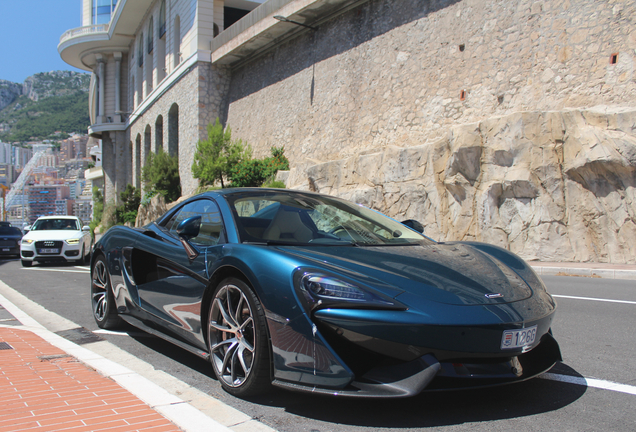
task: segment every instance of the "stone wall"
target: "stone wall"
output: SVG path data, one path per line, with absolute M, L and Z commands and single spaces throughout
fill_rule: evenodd
M 292 166 L 288 186 L 346 196 L 400 218 L 415 218 L 424 221 L 429 235 L 437 239 L 474 239 L 497 243 L 533 260 L 632 262 L 636 261 L 634 214 L 634 137 L 631 128 L 636 90 L 634 75 L 636 1 L 604 0 L 500 1 L 492 0 L 372 0 L 281 45 L 232 72 L 227 120 L 234 135 L 252 145 L 256 157 L 267 156 L 270 146 L 283 146 Z M 621 123 L 620 131 L 607 125 Z
M 598 108 L 587 110 L 572 110 L 548 112 L 520 112 L 471 124 L 451 127 L 447 136 L 433 142 L 406 148 L 393 146 L 344 159 L 292 170 L 287 184 L 292 187 L 341 196 L 379 210 L 399 219 L 418 219 L 424 224 L 426 234 L 437 240 L 460 240 L 483 241 L 507 248 L 527 259 L 554 261 L 591 261 L 621 263 L 636 263 L 636 110 Z
M 207 124 L 224 115 L 224 110 L 229 83 L 228 71 L 223 67 L 215 66 L 205 62 L 198 62 L 175 83 L 153 104 L 131 124 L 127 131 L 133 151 L 133 158 L 132 165 L 135 166 L 138 153 L 141 159 L 139 166 L 143 166 L 148 156 L 145 146 L 146 132 L 150 130 L 150 150 L 155 149 L 157 119 L 162 116 L 162 126 L 163 150 L 168 152 L 171 134 L 170 125 L 170 112 L 176 105 L 178 109 L 178 141 L 179 169 L 183 194 L 192 194 L 198 186 L 198 181 L 192 177 L 191 170 L 197 143 L 202 139 L 207 139 Z M 141 185 L 134 175 L 129 181 L 136 186 Z M 141 148 L 137 151 L 138 139 Z
M 271 51 L 266 55 L 233 72 L 228 120 L 234 134 L 252 144 L 258 155 L 266 155 L 271 145 L 284 145 L 292 164 L 309 158 L 334 160 L 353 155 L 364 150 L 392 145 L 411 146 L 444 136 L 451 126 L 527 110 L 543 111 L 606 105 L 632 106 L 636 97 L 634 65 L 636 1 L 563 0 L 543 1 L 465 0 L 461 1 L 375 0 L 367 3 Z

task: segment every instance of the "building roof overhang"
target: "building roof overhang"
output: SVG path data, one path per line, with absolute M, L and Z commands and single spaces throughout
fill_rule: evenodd
M 231 65 L 236 67 L 281 43 L 303 32 L 315 31 L 321 24 L 370 0 L 269 0 L 264 3 L 213 39 L 211 43 L 211 62 Z
M 74 67 L 88 71 L 92 71 L 96 64 L 96 54 L 103 54 L 111 52 L 128 52 L 132 39 L 135 39 L 137 30 L 140 25 L 141 19 L 155 0 L 119 0 L 109 24 L 85 26 L 69 30 L 62 35 L 58 47 L 58 52 L 64 61 Z

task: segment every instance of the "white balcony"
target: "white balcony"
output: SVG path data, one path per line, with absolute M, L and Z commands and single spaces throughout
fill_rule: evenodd
M 81 36 L 92 35 L 99 33 L 107 34 L 109 28 L 109 24 L 100 24 L 96 25 L 92 25 L 80 27 L 68 30 L 60 37 L 60 45 L 67 41 L 67 40 Z

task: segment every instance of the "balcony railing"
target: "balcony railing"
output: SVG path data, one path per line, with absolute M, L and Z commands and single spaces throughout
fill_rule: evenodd
M 109 24 L 99 24 L 95 25 L 92 25 L 71 29 L 65 32 L 60 38 L 60 44 L 74 37 L 92 34 L 99 33 L 104 33 L 108 32 Z

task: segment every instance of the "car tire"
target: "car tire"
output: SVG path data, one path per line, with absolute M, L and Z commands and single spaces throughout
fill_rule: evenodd
M 98 326 L 103 329 L 111 329 L 120 326 L 122 321 L 117 312 L 106 263 L 105 258 L 101 255 L 95 262 L 91 270 L 91 304 L 94 318 Z
M 270 352 L 264 312 L 262 305 L 250 287 L 240 279 L 231 277 L 224 280 L 216 287 L 209 310 L 208 321 L 208 342 L 210 350 L 210 360 L 218 380 L 227 392 L 238 397 L 244 397 L 261 393 L 271 385 L 270 366 Z
M 85 250 L 84 246 L 83 246 L 80 253 L 80 258 L 75 262 L 79 265 L 83 265 L 86 263 Z
M 25 260 L 21 260 L 21 263 L 23 267 L 31 267 L 33 262 L 31 261 Z

